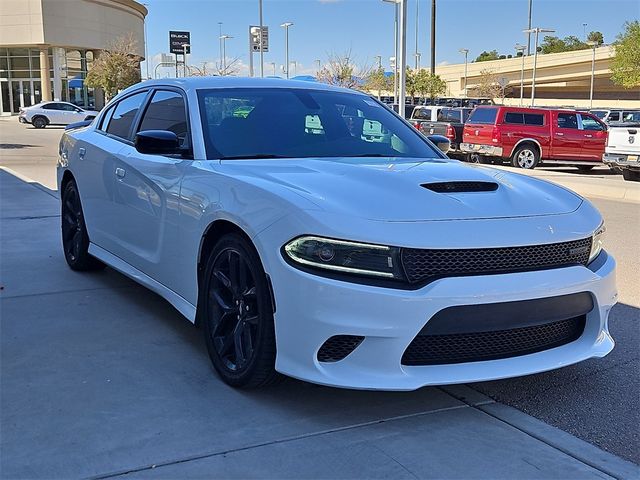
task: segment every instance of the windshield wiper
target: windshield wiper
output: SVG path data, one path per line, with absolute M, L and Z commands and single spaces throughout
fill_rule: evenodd
M 253 155 L 248 155 L 226 156 L 220 157 L 219 160 L 225 160 L 246 159 L 274 159 L 293 158 L 287 156 L 271 154 L 255 154 Z

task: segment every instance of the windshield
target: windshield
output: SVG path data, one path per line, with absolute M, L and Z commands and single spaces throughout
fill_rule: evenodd
M 439 158 L 443 157 L 420 134 L 379 103 L 365 95 L 305 89 L 265 88 L 239 88 L 199 90 L 198 94 L 207 159 L 320 157 L 388 157 Z

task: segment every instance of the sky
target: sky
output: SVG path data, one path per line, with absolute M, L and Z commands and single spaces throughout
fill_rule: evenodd
M 282 75 L 281 68 L 285 61 L 284 29 L 279 26 L 284 22 L 294 22 L 289 31 L 289 59 L 297 63 L 295 72 L 291 66 L 291 75 L 316 74 L 316 59 L 325 62 L 330 55 L 350 51 L 358 64 L 375 65 L 375 55 L 381 55 L 383 66 L 389 71 L 389 57 L 394 55 L 393 27 L 394 6 L 379 0 L 263 0 L 264 25 L 269 27 L 269 52 L 264 54 L 265 75 L 273 75 L 272 61 L 276 63 L 277 75 Z M 191 53 L 187 63 L 198 65 L 219 60 L 219 22 L 223 22 L 222 33 L 234 37 L 226 41 L 227 58 L 236 58 L 240 74 L 247 75 L 249 62 L 248 43 L 248 27 L 259 23 L 258 0 L 140 0 L 150 10 L 147 19 L 147 42 L 150 76 L 162 53 L 168 53 L 168 30 L 191 31 Z M 470 61 L 483 51 L 497 49 L 500 53 L 512 54 L 515 43 L 526 43 L 526 37 L 521 30 L 527 27 L 528 0 L 437 0 L 436 49 L 436 64 L 462 63 L 461 48 L 468 48 Z M 602 31 L 606 43 L 612 43 L 625 21 L 640 19 L 640 0 L 533 0 L 532 26 L 555 29 L 559 37 L 574 35 L 582 38 L 584 29 Z M 414 64 L 416 18 L 418 18 L 418 50 L 422 53 L 421 66 L 428 67 L 430 60 L 430 0 L 408 0 L 408 23 L 407 46 L 408 64 Z M 169 69 L 159 68 L 159 76 L 169 75 Z M 143 61 L 142 70 L 146 76 L 146 65 Z M 259 54 L 253 59 L 259 66 Z M 416 3 L 419 9 L 416 17 Z

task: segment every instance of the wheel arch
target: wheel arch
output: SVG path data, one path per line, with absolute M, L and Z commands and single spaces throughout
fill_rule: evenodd
M 542 157 L 542 151 L 543 153 L 542 147 L 539 141 L 533 138 L 523 138 L 518 141 L 513 147 L 513 148 L 509 157 L 512 158 L 515 153 L 520 146 L 528 144 L 531 144 L 537 148 L 541 159 Z
M 61 197 L 63 192 L 67 184 L 71 181 L 75 181 L 75 178 L 70 170 L 66 169 L 63 174 L 60 184 L 59 193 Z
M 233 233 L 238 234 L 253 246 L 260 259 L 259 251 L 251 237 L 245 230 L 236 223 L 227 219 L 217 219 L 210 223 L 205 230 L 201 238 L 200 243 L 197 260 L 197 304 L 195 324 L 200 324 L 201 303 L 204 280 L 204 272 L 206 268 L 206 262 L 209 254 L 219 240 L 225 235 Z M 275 302 L 270 278 L 267 273 L 267 283 L 269 288 L 273 310 L 275 313 Z
M 33 115 L 31 119 L 31 123 L 32 123 L 38 118 L 42 118 L 46 122 L 46 126 L 47 125 L 51 124 L 49 118 L 45 115 L 40 113 L 36 113 L 38 114 Z

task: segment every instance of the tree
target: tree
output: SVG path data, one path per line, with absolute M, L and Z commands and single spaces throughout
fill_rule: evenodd
M 89 87 L 98 88 L 102 88 L 105 94 L 105 100 L 108 101 L 120 91 L 140 81 L 141 80 L 140 65 L 141 58 L 137 53 L 137 42 L 132 34 L 117 39 L 113 42 L 104 50 L 100 54 L 94 61 L 92 67 L 89 71 L 85 80 L 85 84 Z
M 612 73 L 611 77 L 614 82 L 626 88 L 640 88 L 640 21 L 636 21 L 626 22 L 624 26 L 624 32 L 617 36 L 615 44 L 615 52 L 611 64 Z
M 601 32 L 597 31 L 591 31 L 587 36 L 587 41 L 591 41 L 596 42 L 597 45 L 601 45 L 604 44 L 604 40 L 603 35 Z
M 384 69 L 380 66 L 379 68 L 372 70 L 366 78 L 364 86 L 367 90 L 372 91 L 376 91 L 379 99 L 381 95 L 381 91 L 390 91 L 393 87 L 393 78 L 386 76 Z
M 489 51 L 483 51 L 475 60 L 475 62 L 489 61 L 494 60 L 498 60 L 500 57 L 496 49 L 493 50 Z
M 422 97 L 434 98 L 446 92 L 447 85 L 445 81 L 441 79 L 438 75 L 432 74 L 424 69 L 420 69 L 415 76 L 416 92 Z
M 492 70 L 485 70 L 480 71 L 480 76 L 477 85 L 473 87 L 478 96 L 488 98 L 496 98 L 503 94 L 504 90 L 500 84 L 498 78 Z
M 364 88 L 365 79 L 369 78 L 370 70 L 366 65 L 355 65 L 355 58 L 352 56 L 351 49 L 341 54 L 330 54 L 327 61 L 317 74 L 318 81 L 347 88 L 360 89 Z

